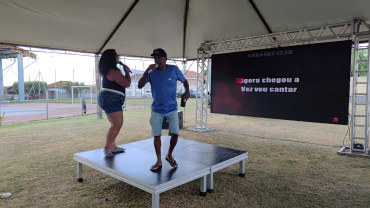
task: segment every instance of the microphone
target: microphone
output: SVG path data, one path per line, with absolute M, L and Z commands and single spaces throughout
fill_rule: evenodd
M 124 66 L 124 65 L 120 60 L 119 63 L 123 68 Z M 130 72 L 131 73 L 132 73 L 131 69 Z
M 144 73 L 143 75 L 150 74 L 153 70 L 148 68 Z M 158 64 L 155 64 L 155 68 L 158 68 Z

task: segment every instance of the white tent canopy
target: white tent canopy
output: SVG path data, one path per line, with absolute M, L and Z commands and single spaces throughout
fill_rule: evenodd
M 197 57 L 197 49 L 202 42 L 224 40 L 304 28 L 360 19 L 370 24 L 370 1 L 360 0 L 265 0 L 110 0 L 75 0 L 71 1 L 63 0 L 1 0 L 0 5 L 0 43 L 94 53 L 99 53 L 108 48 L 115 48 L 120 55 L 144 57 L 148 57 L 153 49 L 159 47 L 164 48 L 170 57 L 193 59 Z

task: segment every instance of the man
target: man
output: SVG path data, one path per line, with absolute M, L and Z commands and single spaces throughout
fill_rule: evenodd
M 154 57 L 155 64 L 151 64 L 145 72 L 143 76 L 138 83 L 138 88 L 142 89 L 148 81 L 151 85 L 151 88 L 153 99 L 150 122 L 152 129 L 152 136 L 154 136 L 154 145 L 157 158 L 157 162 L 149 169 L 152 171 L 156 171 L 162 169 L 161 150 L 161 133 L 163 120 L 165 116 L 169 124 L 169 134 L 171 135 L 170 146 L 167 154 L 166 159 L 173 168 L 177 168 L 178 164 L 173 157 L 172 153 L 178 141 L 179 129 L 179 121 L 177 109 L 178 106 L 176 96 L 177 80 L 182 82 L 186 90 L 183 95 L 184 99 L 188 99 L 190 95 L 188 82 L 183 75 L 177 66 L 173 65 L 166 65 L 167 57 L 166 52 L 160 48 L 156 48 L 150 56 Z

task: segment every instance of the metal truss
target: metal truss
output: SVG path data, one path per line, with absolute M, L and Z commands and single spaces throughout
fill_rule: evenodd
M 202 129 L 207 130 L 207 99 L 209 95 L 208 90 L 208 80 L 210 77 L 205 76 L 205 71 L 211 70 L 207 60 L 210 59 L 213 54 L 260 49 L 290 46 L 315 43 L 337 41 L 358 38 L 359 41 L 367 41 L 370 33 L 370 25 L 365 22 L 358 20 L 353 21 L 327 25 L 283 32 L 248 37 L 236 39 L 219 41 L 202 43 L 198 49 L 197 68 L 197 92 L 201 91 L 201 98 L 197 98 L 195 129 L 196 130 Z M 205 89 L 206 93 L 202 93 Z
M 370 158 L 369 136 L 370 124 L 370 72 L 369 68 L 370 64 L 370 33 L 368 33 L 368 42 L 367 46 L 361 45 L 359 36 L 354 36 L 354 56 L 353 65 L 354 63 L 352 90 L 352 110 L 350 123 L 351 127 L 350 136 L 350 146 L 343 146 L 338 152 L 339 155 L 352 155 Z M 365 60 L 361 60 L 359 56 L 359 52 L 363 50 L 367 50 L 367 56 Z M 362 63 L 365 63 L 365 69 L 360 69 L 359 65 Z
M 208 78 L 206 73 L 204 73 L 211 69 L 210 68 L 209 59 L 210 61 L 210 53 L 206 53 L 200 52 L 198 50 L 197 59 L 197 81 L 196 112 L 195 127 L 190 127 L 189 129 L 202 132 L 214 130 L 211 128 L 207 128 L 207 116 L 208 94 Z
M 370 30 L 370 26 L 364 22 L 360 21 L 354 21 L 348 22 L 334 24 L 318 27 L 314 27 L 303 29 L 277 33 L 265 34 L 266 35 L 253 36 L 237 39 L 213 42 L 201 43 L 200 50 L 206 53 L 215 53 L 229 51 L 238 51 L 251 49 L 266 48 L 270 48 L 284 46 L 298 45 L 303 43 L 322 42 L 333 41 L 337 41 L 341 39 L 346 39 L 351 38 L 355 34 L 354 31 L 359 31 L 356 33 L 365 33 Z

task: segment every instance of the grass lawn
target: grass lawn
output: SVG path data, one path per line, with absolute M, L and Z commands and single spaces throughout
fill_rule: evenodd
M 193 140 L 248 151 L 249 157 L 246 161 L 246 178 L 238 177 L 239 165 L 235 164 L 214 174 L 214 186 L 215 192 L 204 197 L 199 196 L 199 179 L 162 193 L 160 199 L 160 207 L 313 207 L 370 207 L 370 160 L 366 158 L 341 156 L 337 155 L 347 131 L 347 126 L 247 117 L 212 114 L 208 114 L 208 126 L 217 129 L 211 132 L 201 133 L 185 129 L 195 124 L 195 100 L 191 100 L 187 103 L 185 128 L 180 131 L 180 137 Z M 5 126 L 0 126 L 0 193 L 11 192 L 12 196 L 6 199 L 0 199 L 0 207 L 151 207 L 151 194 L 143 191 L 90 168 L 84 165 L 84 183 L 76 183 L 76 163 L 73 159 L 73 153 L 101 148 L 105 145 L 105 135 L 109 124 L 106 118 L 96 120 L 96 115 L 76 117 Z M 124 111 L 124 125 L 117 139 L 116 144 L 122 144 L 150 138 L 150 107 L 145 109 Z M 147 159 L 155 161 L 155 152 L 152 157 Z M 349 142 L 348 136 L 344 141 L 347 146 Z

